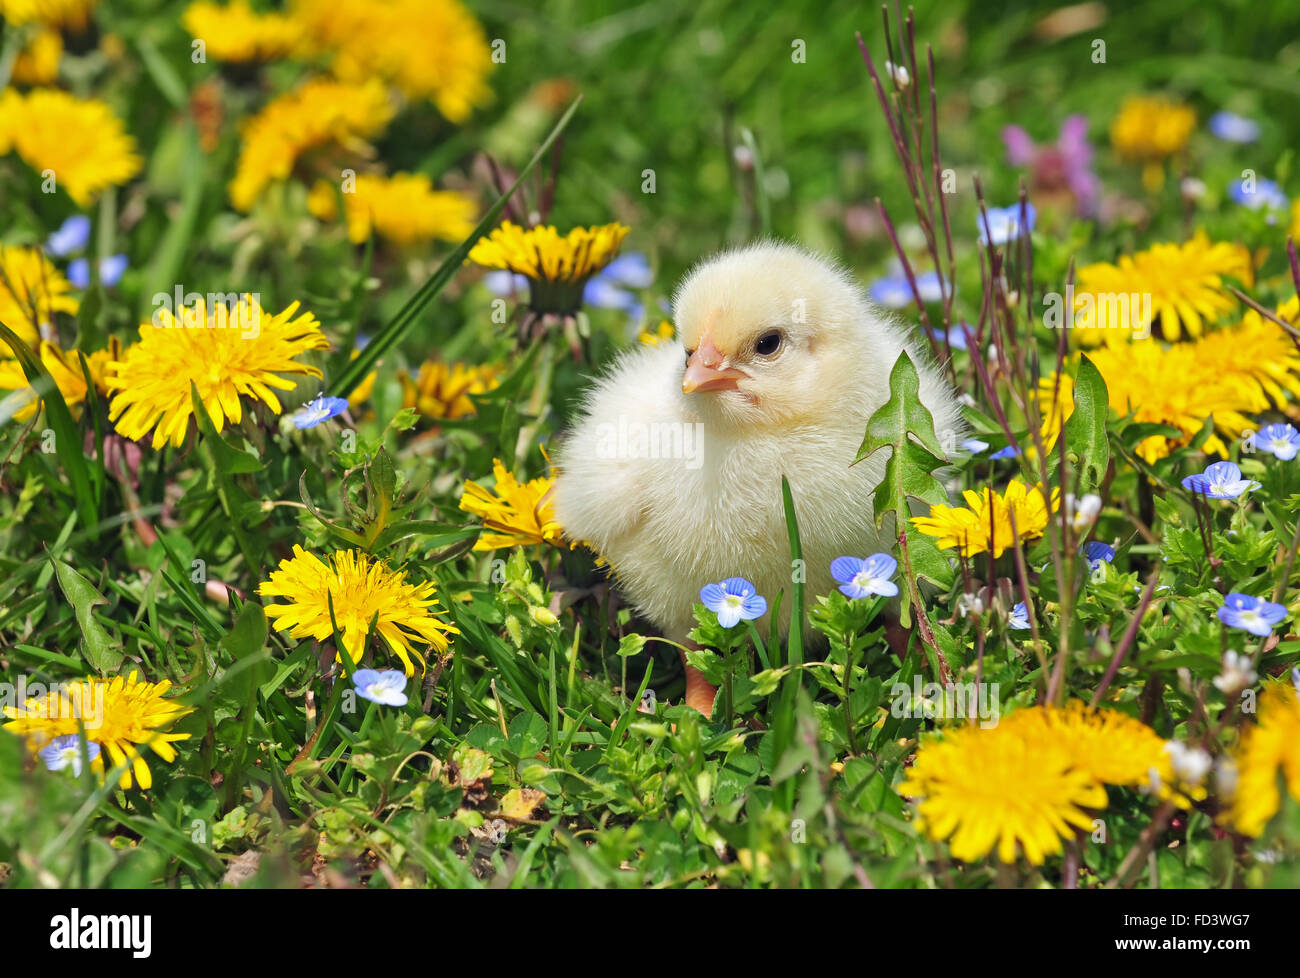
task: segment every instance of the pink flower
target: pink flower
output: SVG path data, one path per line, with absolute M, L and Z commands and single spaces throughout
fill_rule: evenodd
M 1031 189 L 1047 194 L 1066 192 L 1074 198 L 1075 212 L 1082 217 L 1094 216 L 1097 208 L 1099 185 L 1096 175 L 1091 171 L 1092 149 L 1087 140 L 1087 119 L 1081 115 L 1072 115 L 1063 122 L 1057 142 L 1038 146 L 1021 126 L 1011 125 L 1003 128 L 1002 139 L 1008 150 L 1008 161 L 1014 166 L 1025 166 L 1031 169 Z

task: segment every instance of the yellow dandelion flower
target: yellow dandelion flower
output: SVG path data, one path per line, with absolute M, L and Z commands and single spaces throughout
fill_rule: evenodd
M 1118 114 L 1111 124 L 1110 135 L 1112 144 L 1121 157 L 1139 161 L 1161 160 L 1177 153 L 1185 147 L 1196 125 L 1195 111 L 1189 106 L 1160 97 L 1132 96 L 1125 99 Z
M 1075 767 L 1085 771 L 1094 779 L 1105 784 L 1137 788 L 1158 787 L 1158 796 L 1174 801 L 1185 808 L 1207 796 L 1204 785 L 1179 783 L 1168 742 L 1142 722 L 1117 710 L 1092 708 L 1075 699 L 1062 708 L 1051 706 L 1019 709 L 1001 721 L 1028 741 L 1050 742 L 1065 749 Z
M 51 28 L 66 28 L 77 31 L 84 29 L 89 21 L 89 15 L 98 4 L 98 0 L 0 0 L 0 17 L 13 26 L 19 26 L 31 23 L 38 23 Z
M 1177 445 L 1184 444 L 1204 426 L 1206 420 L 1213 416 L 1218 431 L 1241 432 L 1252 425 L 1247 414 L 1266 409 L 1269 403 L 1257 384 L 1246 383 L 1238 374 L 1202 360 L 1195 344 L 1181 344 L 1166 348 L 1154 343 L 1095 351 L 1092 360 L 1107 382 L 1110 403 L 1120 415 L 1133 414 L 1135 421 L 1165 424 L 1184 432 L 1182 441 L 1153 435 L 1138 444 L 1137 454 L 1150 463 L 1167 455 Z M 1226 445 L 1216 433 L 1199 447 L 1202 451 L 1226 454 Z
M 644 328 L 638 336 L 638 341 L 648 346 L 657 347 L 663 342 L 672 340 L 675 335 L 674 327 L 670 321 L 662 320 L 653 334 Z
M 264 609 L 276 628 L 295 639 L 310 638 L 319 642 L 333 637 L 335 622 L 344 647 L 354 664 L 362 662 L 365 638 L 372 619 L 376 620 L 375 630 L 401 662 L 407 675 L 414 675 L 416 662 L 423 669 L 425 657 L 417 645 L 427 645 L 440 654 L 449 647 L 449 636 L 460 632 L 437 616 L 440 611 L 434 583 L 408 584 L 404 571 L 392 571 L 384 563 L 357 550 L 335 552 L 327 562 L 295 545 L 292 558 L 285 559 L 257 589 L 259 596 L 285 598 L 286 604 L 267 604 Z M 338 660 L 345 668 L 347 664 L 340 653 Z M 335 618 L 331 622 L 330 604 Z
M 1137 454 L 1150 463 L 1168 455 L 1173 448 L 1186 444 L 1213 417 L 1216 430 L 1198 449 L 1227 457 L 1227 442 L 1258 426 L 1252 416 L 1284 405 L 1290 398 L 1300 398 L 1300 352 L 1280 326 L 1252 311 L 1248 311 L 1240 324 L 1212 331 L 1193 341 L 1167 345 L 1153 342 L 1095 349 L 1088 355 L 1107 383 L 1110 405 L 1121 415 L 1133 414 L 1136 421 L 1169 425 L 1183 432 L 1182 440 L 1153 435 L 1138 444 Z M 1293 323 L 1300 320 L 1300 301 L 1294 298 L 1277 309 L 1278 317 Z M 1062 400 L 1067 417 L 1073 411 L 1072 382 L 1068 375 L 1061 378 Z M 1050 400 L 1054 376 L 1040 381 L 1040 406 Z
M 1280 776 L 1291 799 L 1300 802 L 1300 692 L 1289 682 L 1277 682 L 1266 685 L 1259 700 L 1258 722 L 1243 731 L 1240 743 L 1233 756 L 1237 771 L 1237 783 L 1226 819 L 1238 831 L 1253 838 L 1261 835 L 1269 822 L 1281 807 L 1281 794 L 1278 784 Z
M 475 108 L 486 103 L 491 93 L 485 80 L 494 62 L 485 32 L 470 12 L 456 0 L 296 0 L 292 7 L 314 51 L 332 56 L 331 70 L 341 80 L 358 82 L 375 77 L 389 82 L 410 98 L 429 99 L 447 119 L 458 124 L 466 120 Z
M 468 395 L 485 393 L 496 388 L 500 383 L 498 370 L 491 366 L 476 366 L 459 363 L 451 364 L 430 360 L 422 364 L 414 381 L 405 370 L 398 373 L 403 389 L 403 408 L 415 408 L 426 418 L 456 420 L 476 413 L 475 405 Z
M 192 37 L 203 41 L 207 55 L 217 61 L 236 62 L 266 61 L 284 57 L 295 53 L 302 41 L 302 25 L 297 19 L 284 14 L 255 12 L 246 0 L 234 0 L 226 5 L 201 0 L 187 6 L 182 16 L 182 24 Z
M 170 682 L 151 683 L 140 681 L 134 669 L 128 676 L 105 679 L 94 677 L 53 689 L 42 698 L 29 699 L 23 707 L 6 707 L 4 713 L 10 720 L 4 727 L 25 739 L 29 750 L 35 753 L 57 737 L 78 734 L 80 724 L 88 741 L 98 744 L 108 756 L 112 766 L 130 764 L 118 783 L 122 789 L 130 788 L 133 780 L 142 790 L 152 787 L 152 775 L 140 749 L 146 746 L 166 763 L 174 761 L 177 755 L 171 743 L 189 738 L 189 733 L 167 733 L 162 730 L 181 717 L 192 712 L 192 708 L 164 698 L 171 687 Z M 93 766 L 98 770 L 103 770 L 102 753 Z
M 617 223 L 589 228 L 575 228 L 562 237 L 553 226 L 545 225 L 527 229 L 505 220 L 501 226 L 475 244 L 469 255 L 469 260 L 485 267 L 510 271 L 528 278 L 530 286 L 530 309 L 540 313 L 572 314 L 581 306 L 583 287 L 588 279 L 616 257 L 629 228 Z
M 1036 392 L 1036 397 L 1042 420 L 1040 432 L 1045 452 L 1050 455 L 1063 429 L 1064 423 L 1073 413 L 1075 405 L 1074 400 L 1074 379 L 1067 374 L 1061 374 L 1059 378 L 1055 374 L 1040 378 Z M 1030 458 L 1036 457 L 1036 446 L 1030 445 L 1029 450 Z
M 555 518 L 553 506 L 548 497 L 553 484 L 553 478 L 537 478 L 525 483 L 518 482 L 499 460 L 494 460 L 494 490 L 488 490 L 475 482 L 467 480 L 459 504 L 460 509 L 482 518 L 486 532 L 481 535 L 473 548 L 478 552 L 521 545 L 544 544 L 565 547 L 562 528 Z
M 93 99 L 79 99 L 63 91 L 39 87 L 23 95 L 9 89 L 0 94 L 0 153 L 14 151 L 45 179 L 51 178 L 81 207 L 86 207 L 107 187 L 124 184 L 139 171 L 142 161 L 136 153 L 136 143 L 106 103 Z
M 44 366 L 53 379 L 66 403 L 75 415 L 87 396 L 87 386 L 76 351 L 63 351 L 49 341 L 41 341 L 38 353 Z M 12 416 L 22 422 L 35 413 L 39 405 L 36 391 L 30 386 L 20 363 L 15 359 L 0 360 L 0 391 L 13 391 L 12 398 L 4 398 L 5 409 L 0 411 L 0 417 L 7 416 L 12 410 Z
M 64 351 L 48 341 L 42 341 L 37 351 L 46 369 L 54 380 L 65 402 L 75 417 L 86 399 L 88 392 L 77 351 Z M 39 407 L 36 391 L 30 387 L 20 363 L 15 359 L 0 359 L 0 391 L 12 391 L 10 395 L 1 401 L 0 417 L 12 416 L 20 421 L 28 419 Z M 109 394 L 107 373 L 109 364 L 121 359 L 122 347 L 120 340 L 113 336 L 105 349 L 94 351 L 86 357 L 86 365 L 95 388 L 102 397 Z
M 1149 328 L 1158 324 L 1160 335 L 1167 340 L 1200 336 L 1208 326 L 1236 307 L 1236 301 L 1225 287 L 1224 276 L 1232 276 L 1249 286 L 1254 283 L 1250 252 L 1241 244 L 1212 241 L 1200 230 L 1184 244 L 1160 243 L 1132 256 L 1123 256 L 1114 264 L 1104 262 L 1083 266 L 1079 271 L 1079 283 L 1075 291 L 1075 336 L 1081 344 L 1127 344 L 1135 335 L 1146 336 Z
M 152 429 L 154 449 L 169 441 L 178 447 L 186 436 L 192 411 L 191 384 L 195 386 L 214 427 L 220 432 L 227 420 L 237 425 L 242 417 L 241 399 L 260 400 L 277 416 L 283 408 L 272 389 L 291 390 L 297 385 L 280 374 L 322 377 L 319 370 L 296 359 L 308 351 L 329 349 L 329 344 L 312 313 L 297 314 L 297 301 L 276 316 L 264 313 L 254 296 L 244 295 L 231 305 L 218 301 L 210 313 L 201 297 L 178 318 L 161 308 L 154 321 L 140 325 L 140 341 L 128 349 L 120 362 L 110 363 L 108 385 L 114 392 L 108 416 L 122 436 L 139 441 Z
M 70 294 L 72 286 L 40 248 L 0 246 L 0 322 L 9 327 L 27 343 L 34 346 L 41 337 L 48 334 L 56 313 L 76 314 L 80 302 Z M 0 356 L 13 356 L 7 345 L 0 343 Z
M 925 535 L 935 537 L 940 548 L 957 548 L 963 556 L 969 557 L 991 550 L 994 557 L 998 557 L 1019 538 L 1022 542 L 1041 537 L 1046 529 L 1049 513 L 1047 502 L 1041 486 L 1031 487 L 1013 478 L 1002 495 L 987 487 L 979 493 L 967 489 L 963 495 L 968 507 L 932 506 L 928 516 L 911 518 L 912 524 Z M 1059 488 L 1051 491 L 1051 512 L 1059 510 Z M 1015 536 L 1012 531 L 1011 514 L 1015 517 Z
M 571 283 L 588 278 L 615 258 L 629 227 L 615 223 L 589 228 L 575 228 L 562 238 L 553 226 L 546 225 L 525 229 L 508 220 L 474 246 L 469 255 L 470 260 L 485 267 L 508 270 L 536 281 Z
M 1197 348 L 1206 363 L 1257 383 L 1274 405 L 1279 407 L 1285 402 L 1287 394 L 1300 399 L 1300 353 L 1290 335 L 1277 324 L 1251 309 L 1247 309 L 1240 324 L 1232 328 L 1212 332 L 1202 339 Z M 1300 297 L 1293 297 L 1273 310 L 1276 317 L 1294 326 L 1300 325 Z
M 241 151 L 229 189 L 232 203 L 240 211 L 249 211 L 268 185 L 289 178 L 298 159 L 306 152 L 324 147 L 336 147 L 348 153 L 365 155 L 371 150 L 366 140 L 382 131 L 392 116 L 394 108 L 382 83 L 373 79 L 359 84 L 322 80 L 314 80 L 273 100 L 243 126 Z
M 947 840 L 953 857 L 966 862 L 978 861 L 996 848 L 997 858 L 1004 863 L 1014 863 L 1018 845 L 1034 866 L 1062 850 L 1061 839 L 1071 837 L 1076 830 L 1091 830 L 1094 811 L 1107 805 L 1106 789 L 1086 770 L 1075 764 L 1066 748 L 1045 738 L 1026 736 L 1004 722 L 993 728 L 953 727 L 924 742 L 898 790 L 903 796 L 918 800 L 919 828 L 936 841 Z
M 1159 190 L 1164 181 L 1163 161 L 1185 147 L 1196 125 L 1195 111 L 1187 105 L 1160 97 L 1134 96 L 1126 99 L 1110 128 L 1111 142 L 1119 157 L 1143 164 L 1143 184 L 1152 192 Z
M 476 206 L 471 198 L 459 192 L 434 190 L 430 178 L 422 174 L 397 174 L 390 176 L 362 174 L 355 176 L 355 187 L 342 194 L 349 237 L 355 243 L 365 242 L 373 232 L 403 246 L 422 244 L 435 239 L 458 242 L 467 238 L 475 226 Z M 336 220 L 340 194 L 334 183 L 322 180 L 316 184 L 308 198 L 308 207 L 315 216 L 323 220 Z
M 104 349 L 95 351 L 87 356 L 87 365 L 93 385 L 99 394 L 106 397 L 112 392 L 109 386 L 109 366 L 122 360 L 124 351 L 122 341 L 116 337 L 110 337 L 107 345 Z
M 13 65 L 11 77 L 14 82 L 30 85 L 50 85 L 57 80 L 59 63 L 63 52 L 63 38 L 57 30 L 46 28 L 41 30 L 32 38 L 18 55 Z

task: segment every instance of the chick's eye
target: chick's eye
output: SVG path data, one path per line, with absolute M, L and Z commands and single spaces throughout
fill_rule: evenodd
M 760 336 L 755 345 L 755 351 L 758 355 L 765 356 L 769 356 L 777 352 L 780 348 L 782 341 L 782 336 L 780 332 L 776 330 L 772 330 Z

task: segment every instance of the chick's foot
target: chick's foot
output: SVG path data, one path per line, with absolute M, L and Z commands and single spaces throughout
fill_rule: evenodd
M 685 652 L 681 652 L 681 656 L 685 673 L 685 701 L 686 705 L 696 710 L 707 718 L 711 718 L 713 710 L 717 689 L 708 682 L 700 671 L 687 663 Z

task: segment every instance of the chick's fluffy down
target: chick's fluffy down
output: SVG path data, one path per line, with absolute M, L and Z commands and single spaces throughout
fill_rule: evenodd
M 932 363 L 838 266 L 787 245 L 765 244 L 720 255 L 696 268 L 677 292 L 674 314 L 682 340 L 627 351 L 592 387 L 554 457 L 559 471 L 554 493 L 556 514 L 568 537 L 587 542 L 609 561 L 622 591 L 638 612 L 678 641 L 693 627 L 692 610 L 702 585 L 736 575 L 750 579 L 770 603 L 782 589 L 781 630 L 788 630 L 792 571 L 781 493 L 781 475 L 789 478 L 799 524 L 809 595 L 826 594 L 835 586 L 828 569 L 834 557 L 896 551 L 895 541 L 880 539 L 874 525 L 871 494 L 883 476 L 884 452 L 852 467 L 869 416 L 889 398 L 889 372 L 905 347 L 921 374 L 921 400 L 933 414 L 941 445 L 954 445 L 962 425 L 956 400 Z M 720 336 L 757 379 L 748 398 L 737 392 L 682 392 L 688 347 L 698 346 L 703 329 Z M 777 325 L 786 333 L 787 359 L 777 368 L 759 358 L 743 361 L 744 338 Z

